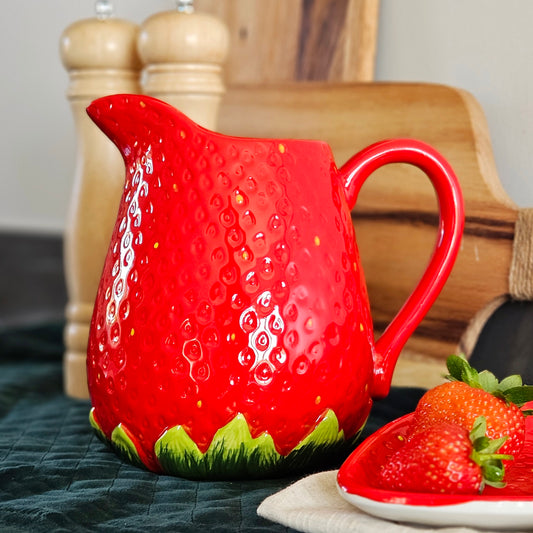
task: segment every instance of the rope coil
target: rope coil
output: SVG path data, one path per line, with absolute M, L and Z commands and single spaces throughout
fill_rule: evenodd
M 512 259 L 509 276 L 509 293 L 511 298 L 515 300 L 526 301 L 533 301 L 533 208 L 526 208 L 519 210 L 515 228 L 515 234 L 513 244 L 513 248 Z

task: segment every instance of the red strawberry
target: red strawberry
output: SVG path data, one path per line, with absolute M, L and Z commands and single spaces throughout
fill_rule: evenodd
M 447 359 L 447 366 L 450 373 L 448 377 L 451 381 L 438 386 L 426 392 L 420 400 L 414 413 L 411 429 L 411 435 L 424 431 L 436 423 L 445 422 L 455 423 L 468 430 L 472 425 L 478 416 L 485 416 L 487 423 L 487 435 L 494 440 L 504 436 L 510 437 L 502 448 L 501 453 L 516 455 L 521 451 L 525 436 L 525 413 L 519 409 L 533 398 L 533 387 L 523 385 L 519 375 L 510 376 L 499 382 L 492 373 L 485 371 L 479 373 L 469 365 L 467 361 L 461 357 L 453 355 Z
M 475 494 L 481 492 L 485 484 L 497 487 L 503 487 L 504 469 L 502 459 L 510 460 L 511 456 L 496 453 L 506 439 L 489 440 L 485 435 L 486 423 L 484 417 L 479 417 L 470 433 L 456 424 L 445 422 L 435 424 L 407 440 L 405 445 L 396 452 L 380 471 L 377 480 L 379 488 L 412 492 L 421 492 L 451 494 Z
M 117 95 L 97 100 L 87 109 L 91 117 L 121 149 L 127 166 L 125 188 L 97 294 L 88 347 L 88 379 L 93 407 L 92 424 L 129 458 L 136 456 L 150 469 L 188 476 L 241 475 L 240 467 L 254 461 L 268 473 L 270 457 L 274 466 L 294 451 L 293 459 L 310 457 L 299 448 L 315 433 L 317 448 L 352 439 L 365 422 L 371 406 L 369 386 L 372 375 L 370 312 L 364 298 L 353 297 L 366 292 L 342 184 L 326 144 L 312 141 L 248 140 L 223 136 L 200 128 L 168 104 L 143 96 Z M 235 449 L 235 465 L 224 454 L 231 443 Z M 328 180 L 314 179 L 318 171 L 327 173 Z M 329 432 L 314 433 L 324 421 Z

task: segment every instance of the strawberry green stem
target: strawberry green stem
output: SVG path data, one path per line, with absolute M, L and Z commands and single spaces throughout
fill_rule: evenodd
M 486 435 L 486 418 L 480 415 L 475 421 L 469 436 L 473 447 L 470 457 L 474 462 L 480 466 L 483 478 L 481 491 L 486 484 L 497 488 L 501 488 L 505 486 L 504 480 L 505 472 L 505 467 L 502 460 L 513 460 L 513 455 L 497 453 L 498 451 L 508 438 L 507 436 L 497 439 L 489 439 Z
M 456 355 L 450 355 L 446 362 L 449 374 L 445 377 L 451 381 L 460 381 L 465 383 L 472 387 L 481 389 L 492 394 L 496 397 L 503 399 L 508 403 L 512 403 L 520 407 L 533 400 L 533 386 L 523 384 L 522 379 L 520 375 L 515 375 L 509 376 L 500 381 L 496 378 L 494 374 L 486 370 L 479 372 L 470 365 L 464 357 Z M 532 414 L 533 411 L 523 411 L 525 416 Z

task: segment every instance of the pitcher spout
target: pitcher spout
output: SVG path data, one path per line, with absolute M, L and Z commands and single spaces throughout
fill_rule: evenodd
M 172 106 L 160 100 L 143 95 L 127 94 L 118 94 L 99 98 L 93 101 L 87 108 L 88 115 L 94 122 L 118 148 L 127 163 L 133 154 L 145 151 L 148 146 L 153 143 L 154 137 L 159 139 L 160 145 L 164 145 L 171 139 L 166 139 L 170 132 L 180 131 L 185 129 L 189 131 L 193 128 L 200 128 L 195 123 Z

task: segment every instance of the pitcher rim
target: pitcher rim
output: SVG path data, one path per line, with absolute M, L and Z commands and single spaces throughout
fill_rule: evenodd
M 201 125 L 184 112 L 167 102 L 157 97 L 142 94 L 128 93 L 117 93 L 95 98 L 87 107 L 87 111 L 90 117 L 94 120 L 93 112 L 98 108 L 100 104 L 121 99 L 124 103 L 129 103 L 128 100 L 132 99 L 140 105 L 144 101 L 148 101 L 152 102 L 158 106 L 169 108 L 172 112 L 182 116 L 186 122 L 191 124 L 196 128 L 210 135 L 227 139 L 234 139 L 238 141 L 253 141 L 266 142 L 291 143 L 302 143 L 325 147 L 332 153 L 331 145 L 326 141 L 319 139 L 300 138 L 290 137 L 262 137 L 241 135 L 227 134 L 220 131 L 211 129 Z

